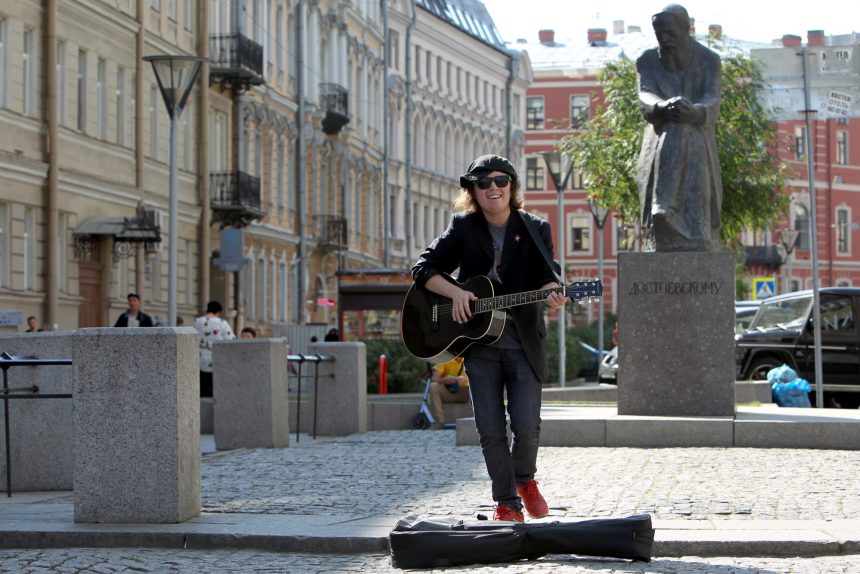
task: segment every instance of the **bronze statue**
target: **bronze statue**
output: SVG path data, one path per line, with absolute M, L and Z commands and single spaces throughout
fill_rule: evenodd
M 652 23 L 660 48 L 648 50 L 637 61 L 638 86 L 640 110 L 647 122 L 637 169 L 637 179 L 643 228 L 646 232 L 645 251 L 720 251 L 719 239 L 722 187 L 716 141 L 716 122 L 719 114 L 721 65 L 719 56 L 690 37 L 690 21 L 686 9 L 674 3 L 652 17 Z

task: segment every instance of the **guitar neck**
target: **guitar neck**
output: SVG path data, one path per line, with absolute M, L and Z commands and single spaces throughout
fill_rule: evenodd
M 564 288 L 560 286 L 554 288 L 517 293 L 485 298 L 479 298 L 475 303 L 474 313 L 479 313 L 544 301 L 551 292 L 555 292 L 564 293 Z

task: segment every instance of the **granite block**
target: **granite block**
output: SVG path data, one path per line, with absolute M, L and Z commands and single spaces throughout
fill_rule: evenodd
M 367 431 L 367 403 L 366 346 L 359 342 L 324 342 L 310 345 L 308 353 L 334 357 L 334 362 L 319 362 L 318 407 L 317 434 L 321 436 L 342 436 Z M 314 374 L 314 366 L 306 367 L 309 373 Z
M 619 323 L 619 380 L 626 382 L 618 387 L 618 413 L 622 415 L 686 416 L 728 416 L 735 413 L 734 339 L 735 257 L 730 253 L 684 252 L 660 253 L 631 253 L 619 253 L 618 303 Z
M 73 336 L 74 410 L 75 445 L 74 450 L 74 520 L 80 523 L 173 523 L 186 521 L 201 513 L 200 473 L 200 422 L 198 333 L 191 327 L 175 328 L 90 328 L 78 330 Z
M 11 453 L 11 483 L 13 492 L 51 491 L 52 490 L 72 490 L 74 466 L 72 453 L 74 441 L 73 403 L 71 398 L 9 400 L 10 449 Z M 0 351 L 17 358 L 28 357 L 44 359 L 72 359 L 72 331 L 6 334 L 0 335 Z M 9 388 L 27 388 L 38 387 L 38 394 L 71 394 L 73 390 L 73 366 L 56 366 L 10 367 L 7 372 Z M 6 491 L 6 463 L 5 440 L 0 440 L 0 490 Z
M 290 445 L 289 392 L 287 384 L 287 344 L 285 338 L 275 339 L 237 339 L 230 341 L 218 341 L 212 347 L 212 393 L 214 401 L 213 419 L 215 434 L 215 448 L 222 450 L 238 448 L 282 448 Z

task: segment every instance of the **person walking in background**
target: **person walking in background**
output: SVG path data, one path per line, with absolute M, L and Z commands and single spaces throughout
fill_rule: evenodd
M 248 326 L 241 328 L 240 335 L 240 339 L 253 339 L 257 337 L 257 332 L 255 328 Z
M 196 318 L 194 324 L 195 329 L 201 334 L 199 353 L 200 359 L 200 375 L 201 397 L 213 397 L 213 390 L 212 346 L 215 341 L 236 339 L 235 335 L 229 323 L 220 317 L 223 307 L 218 301 L 209 301 L 204 315 Z
M 141 298 L 137 293 L 133 292 L 127 295 L 128 306 L 128 310 L 122 313 L 117 320 L 114 327 L 154 327 L 154 322 L 151 316 L 142 311 Z
M 484 275 L 493 283 L 494 293 L 502 295 L 540 289 L 548 291 L 544 303 L 552 309 L 562 309 L 567 298 L 558 292 L 557 269 L 550 267 L 553 249 L 550 225 L 543 219 L 522 210 L 523 201 L 515 167 L 505 158 L 491 154 L 478 157 L 460 179 L 460 191 L 454 202 L 455 213 L 444 232 L 426 248 L 412 269 L 412 277 L 418 286 L 451 300 L 451 316 L 454 323 L 465 324 L 472 315 L 472 302 L 479 298 L 444 276 L 459 268 L 457 281 L 462 282 Z M 496 506 L 495 520 L 523 521 L 523 505 L 530 516 L 537 518 L 548 515 L 548 507 L 534 480 L 540 433 L 541 386 L 547 377 L 546 327 L 541 309 L 535 304 L 510 307 L 501 335 L 492 343 L 471 345 L 464 354 L 476 424 Z M 506 409 L 510 417 L 513 446 L 508 447 Z
M 432 428 L 438 430 L 446 427 L 442 403 L 466 403 L 469 398 L 469 383 L 468 378 L 465 374 L 463 361 L 462 357 L 456 357 L 446 363 L 435 365 L 432 372 L 432 380 L 429 397 L 431 412 L 435 421 Z
M 340 341 L 340 337 L 339 332 L 337 328 L 331 328 L 324 337 L 324 342 L 336 342 Z
M 43 330 L 39 329 L 37 320 L 35 316 L 29 316 L 27 319 L 27 324 L 28 328 L 23 332 L 35 332 Z

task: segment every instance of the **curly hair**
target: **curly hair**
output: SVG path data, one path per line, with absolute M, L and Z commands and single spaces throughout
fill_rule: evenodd
M 454 211 L 460 213 L 475 213 L 480 211 L 480 207 L 474 195 L 474 189 L 475 183 L 468 187 L 461 187 L 453 201 Z M 512 178 L 511 184 L 510 206 L 512 210 L 521 209 L 524 205 L 524 200 L 523 196 L 520 192 L 520 180 Z

